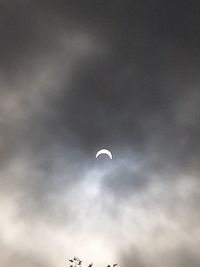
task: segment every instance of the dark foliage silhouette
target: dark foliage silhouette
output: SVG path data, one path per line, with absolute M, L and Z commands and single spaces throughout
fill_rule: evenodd
M 74 258 L 70 259 L 67 260 L 70 262 L 70 267 L 82 267 L 82 262 L 78 257 L 74 256 Z M 91 263 L 86 267 L 93 267 L 93 263 Z M 116 263 L 112 265 L 112 267 L 116 267 L 118 264 L 117 265 Z M 111 265 L 107 265 L 107 267 L 111 267 Z

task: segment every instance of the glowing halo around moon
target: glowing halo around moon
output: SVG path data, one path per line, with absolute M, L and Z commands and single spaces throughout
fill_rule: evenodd
M 106 155 L 112 160 L 113 157 L 111 152 L 109 150 L 105 149 L 103 149 L 99 150 L 96 154 L 96 158 L 100 157 L 98 156 L 104 154 Z

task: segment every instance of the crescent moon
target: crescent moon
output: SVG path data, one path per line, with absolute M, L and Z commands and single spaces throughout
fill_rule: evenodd
M 104 154 L 106 154 L 110 159 L 114 158 L 112 156 L 112 154 L 109 150 L 105 149 L 102 149 L 98 151 L 96 155 L 96 157 L 97 159 L 99 155 Z

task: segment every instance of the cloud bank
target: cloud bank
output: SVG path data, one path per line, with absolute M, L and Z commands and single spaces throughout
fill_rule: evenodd
M 162 266 L 186 267 L 198 265 L 200 260 L 198 249 L 200 245 L 199 216 L 199 160 L 200 156 L 199 141 L 200 128 L 199 123 L 200 112 L 199 77 L 199 4 L 161 1 L 93 1 L 2 1 L 0 5 L 0 151 L 0 247 L 1 254 L 0 267 L 31 267 L 64 266 L 68 264 L 67 259 L 76 255 L 86 263 L 93 262 L 101 266 L 117 262 L 122 266 L 132 265 L 137 267 Z M 95 160 L 96 151 L 105 146 L 113 152 L 113 161 Z

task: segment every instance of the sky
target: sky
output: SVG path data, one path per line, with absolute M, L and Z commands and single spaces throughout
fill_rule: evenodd
M 199 267 L 200 259 L 199 249 L 200 245 L 200 184 L 199 173 L 200 147 L 199 143 L 200 127 L 200 50 L 200 4 L 196 1 L 172 1 L 156 0 L 148 1 L 140 0 L 122 1 L 34 0 L 0 0 L 0 255 L 0 267 L 57 267 L 68 266 L 68 259 L 77 256 L 82 259 L 84 267 L 91 262 L 100 267 L 117 262 L 122 267 Z M 94 158 L 100 148 L 108 148 L 113 154 L 112 160 L 105 156 Z

